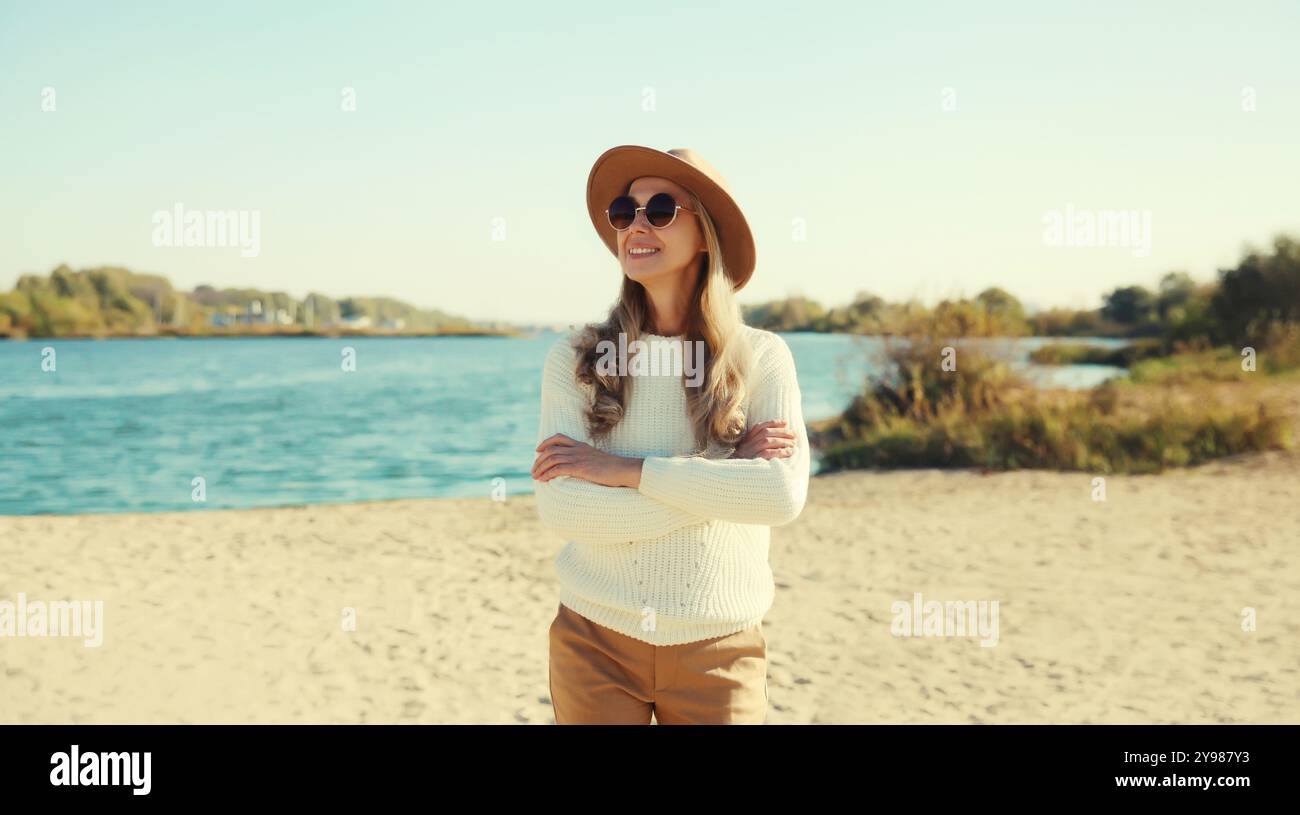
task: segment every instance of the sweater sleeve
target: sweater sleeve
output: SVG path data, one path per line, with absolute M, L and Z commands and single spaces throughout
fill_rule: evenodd
M 771 459 L 711 459 L 700 456 L 678 457 L 647 457 L 643 465 L 639 491 L 664 503 L 709 518 L 732 522 L 778 526 L 795 520 L 806 503 L 811 457 L 793 356 L 783 338 L 769 332 L 766 347 L 758 356 L 747 427 L 766 421 L 785 419 L 787 429 L 796 435 L 793 455 Z
M 708 523 L 708 519 L 658 501 L 632 488 L 600 485 L 576 477 L 558 476 L 548 481 L 535 481 L 535 496 L 540 519 L 545 525 L 569 539 L 592 544 L 612 544 L 662 536 L 685 526 Z M 586 397 L 574 377 L 575 356 L 567 337 L 563 337 L 550 348 L 544 367 L 541 391 L 541 414 L 537 444 L 557 433 L 593 445 L 585 424 Z

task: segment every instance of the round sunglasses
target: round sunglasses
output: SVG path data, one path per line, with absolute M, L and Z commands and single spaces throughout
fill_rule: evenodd
M 615 198 L 605 211 L 610 224 L 616 231 L 622 232 L 631 227 L 635 220 L 637 213 L 644 209 L 648 223 L 656 229 L 665 229 L 673 223 L 679 210 L 693 213 L 697 211 L 681 206 L 670 193 L 662 192 L 652 196 L 645 206 L 638 206 L 633 196 L 625 195 Z

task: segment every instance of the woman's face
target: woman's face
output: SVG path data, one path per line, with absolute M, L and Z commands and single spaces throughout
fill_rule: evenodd
M 675 219 L 667 228 L 655 229 L 648 222 L 643 211 L 639 212 L 631 227 L 618 234 L 619 258 L 626 276 L 645 285 L 679 276 L 686 270 L 697 268 L 699 253 L 706 250 L 698 217 L 690 212 L 679 210 Z M 638 206 L 644 206 L 653 195 L 662 192 L 671 194 L 679 205 L 693 209 L 687 190 L 670 180 L 656 177 L 642 177 L 633 181 L 627 193 L 636 200 Z M 633 255 L 630 250 L 643 247 L 659 250 L 649 254 Z

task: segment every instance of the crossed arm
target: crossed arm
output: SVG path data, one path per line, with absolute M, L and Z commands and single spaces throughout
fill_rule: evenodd
M 783 419 L 794 437 L 791 455 L 772 458 L 709 459 L 702 457 L 647 457 L 643 463 L 638 492 L 683 510 L 730 522 L 776 526 L 792 522 L 801 512 L 806 502 L 811 458 L 793 357 L 785 341 L 772 334 L 763 353 L 759 354 L 747 424 Z
M 599 472 L 600 484 L 579 476 L 559 475 L 535 481 L 538 510 L 543 523 L 573 540 L 607 544 L 660 536 L 685 526 L 717 520 L 778 526 L 797 518 L 806 500 L 810 456 L 793 358 L 783 340 L 776 336 L 767 354 L 760 355 L 751 403 L 750 429 L 782 419 L 793 437 L 789 455 L 766 458 L 707 459 L 701 456 L 620 457 L 596 451 L 587 432 L 583 413 L 587 400 L 573 377 L 573 353 L 566 340 L 558 341 L 548 354 L 543 375 L 539 451 L 561 443 L 569 450 L 590 447 L 582 452 L 588 465 Z
M 568 539 L 597 544 L 609 544 L 661 536 L 688 525 L 706 523 L 708 519 L 658 501 L 626 486 L 607 486 L 564 474 L 544 480 L 534 480 L 535 496 L 541 521 Z M 545 364 L 542 383 L 539 445 L 557 434 L 588 445 L 593 444 L 584 420 L 585 398 L 573 376 L 573 354 L 564 338 L 552 347 Z

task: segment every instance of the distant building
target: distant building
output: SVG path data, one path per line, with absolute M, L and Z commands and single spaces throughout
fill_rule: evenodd
M 557 332 L 562 333 L 569 331 L 575 328 L 575 324 L 534 323 L 522 324 L 513 324 L 504 323 L 506 327 L 512 328 L 521 332 L 532 334 Z
M 290 325 L 293 321 L 291 315 L 283 308 L 272 311 L 262 311 L 259 301 L 252 301 L 246 309 L 242 312 L 233 306 L 226 307 L 224 311 L 218 311 L 213 313 L 210 318 L 211 325 L 218 327 L 225 327 L 237 325 L 254 325 L 273 324 Z

